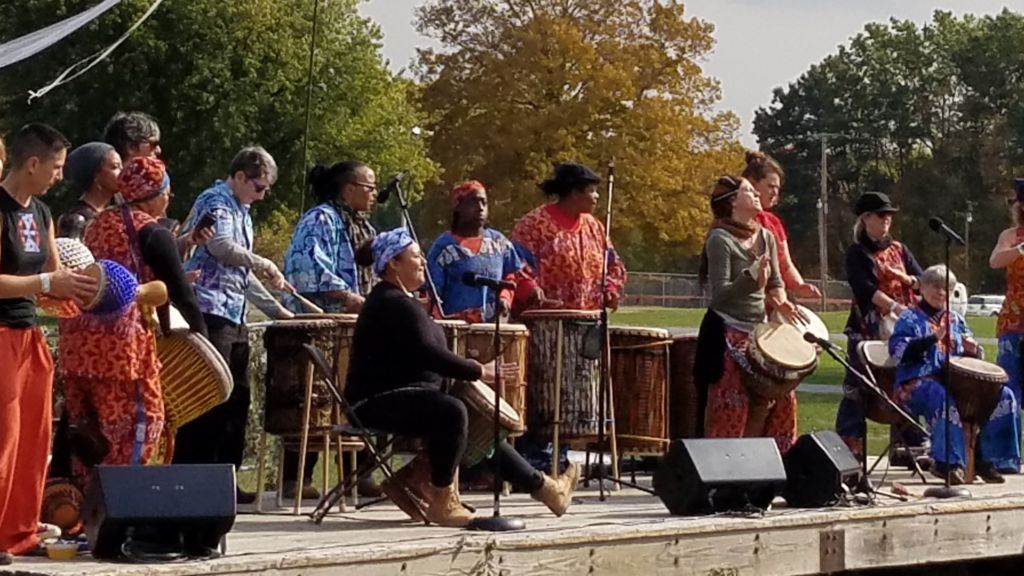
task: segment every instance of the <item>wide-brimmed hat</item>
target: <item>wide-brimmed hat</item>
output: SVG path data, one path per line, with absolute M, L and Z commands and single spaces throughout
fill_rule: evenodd
M 862 193 L 856 202 L 854 210 L 856 215 L 860 216 L 867 213 L 892 213 L 899 212 L 899 208 L 893 206 L 888 195 L 880 192 L 869 191 Z

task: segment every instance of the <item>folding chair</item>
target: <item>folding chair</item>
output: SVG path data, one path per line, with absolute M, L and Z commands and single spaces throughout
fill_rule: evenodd
M 392 480 L 394 474 L 388 461 L 390 450 L 395 438 L 386 432 L 365 427 L 340 392 L 334 379 L 334 373 L 322 351 L 309 344 L 302 344 L 303 349 L 309 356 L 315 369 L 326 384 L 332 396 L 344 415 L 348 423 L 334 426 L 331 431 L 331 435 L 357 437 L 361 439 L 371 458 L 344 477 L 326 494 L 310 516 L 319 525 L 332 507 L 344 501 L 345 494 L 355 489 L 358 479 L 378 469 L 382 471 L 387 480 Z M 406 491 L 413 504 L 425 519 L 426 515 L 416 498 L 408 491 L 407 487 L 396 482 L 397 488 Z M 384 438 L 383 444 L 378 445 L 374 442 L 378 438 Z

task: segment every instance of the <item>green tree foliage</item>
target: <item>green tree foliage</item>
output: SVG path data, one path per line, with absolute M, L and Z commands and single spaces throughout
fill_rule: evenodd
M 1024 159 L 1024 105 L 1020 98 L 1024 84 L 1024 16 L 1006 10 L 993 16 L 956 16 L 938 10 L 926 26 L 898 20 L 870 24 L 848 43 L 804 73 L 796 82 L 774 91 L 772 104 L 756 113 L 755 130 L 764 149 L 774 152 L 787 170 L 786 198 L 780 211 L 791 232 L 796 259 L 803 270 L 817 271 L 816 212 L 820 178 L 820 133 L 837 135 L 828 140 L 829 170 L 829 231 L 830 275 L 842 278 L 842 253 L 852 239 L 853 216 L 849 208 L 859 192 L 871 189 L 888 192 L 903 209 L 897 219 L 896 232 L 926 264 L 942 261 L 942 243 L 927 227 L 928 217 L 940 214 L 952 228 L 964 230 L 967 211 L 973 212 L 970 253 L 955 252 L 954 267 L 974 290 L 1000 290 L 1002 273 L 989 271 L 986 259 L 1000 231 L 1009 225 L 1006 208 L 1010 181 Z
M 418 30 L 441 43 L 440 51 L 421 51 L 418 72 L 423 85 L 422 106 L 430 118 L 430 155 L 444 170 L 440 183 L 428 187 L 424 212 L 425 234 L 435 235 L 448 224 L 451 212 L 447 191 L 458 181 L 475 177 L 490 189 L 492 224 L 507 231 L 518 218 L 544 200 L 535 185 L 548 176 L 555 161 L 581 161 L 602 172 L 609 159 L 617 159 L 614 237 L 630 268 L 678 270 L 679 258 L 698 251 L 710 216 L 705 191 L 719 173 L 735 170 L 741 154 L 736 140 L 738 121 L 732 113 L 716 113 L 712 108 L 720 97 L 718 81 L 703 75 L 700 62 L 713 48 L 712 24 L 685 16 L 683 5 L 678 1 L 623 0 L 434 0 L 418 11 Z
M 45 121 L 63 130 L 76 144 L 100 138 L 106 121 L 118 110 L 143 110 L 156 117 L 162 128 L 162 145 L 176 194 L 171 213 L 182 218 L 194 197 L 216 179 L 224 177 L 234 152 L 254 142 L 265 146 L 279 161 L 281 176 L 268 201 L 255 206 L 257 222 L 269 221 L 259 235 L 273 235 L 262 243 L 275 257 L 290 235 L 289 222 L 293 225 L 302 206 L 308 207 L 302 158 L 313 0 L 193 0 L 164 2 L 147 22 L 110 57 L 86 75 L 29 104 L 27 92 L 42 87 L 73 62 L 93 54 L 114 41 L 148 8 L 151 0 L 124 0 L 121 4 L 62 43 L 18 65 L 0 71 L 0 130 L 11 130 L 28 121 Z M 412 132 L 421 120 L 411 99 L 415 86 L 389 72 L 380 54 L 382 34 L 376 25 L 356 13 L 357 0 L 322 0 L 319 7 L 317 49 L 313 79 L 310 162 L 361 159 L 377 169 L 383 179 L 402 168 L 412 171 L 414 191 L 437 170 L 426 157 L 424 145 Z M 91 0 L 21 0 L 0 4 L 0 42 L 43 27 L 96 4 Z M 59 210 L 72 200 L 57 192 L 48 200 Z

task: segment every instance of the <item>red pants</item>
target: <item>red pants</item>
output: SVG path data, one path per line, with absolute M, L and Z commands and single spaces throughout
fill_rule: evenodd
M 13 329 L 0 326 L 0 550 L 16 555 L 28 553 L 38 545 L 37 528 L 40 516 L 51 436 L 53 363 L 52 358 L 41 331 L 37 329 Z
M 723 373 L 721 379 L 710 387 L 706 409 L 705 430 L 705 438 L 739 438 L 747 435 L 747 427 L 750 408 L 750 395 L 742 380 L 743 369 L 727 351 L 725 358 Z M 791 448 L 797 437 L 797 402 L 795 392 L 791 392 L 782 398 L 770 404 L 763 428 L 755 431 L 751 436 L 764 436 L 774 438 L 780 451 L 783 455 Z M 746 343 L 747 334 L 727 327 L 726 338 L 729 344 L 736 347 L 741 347 Z

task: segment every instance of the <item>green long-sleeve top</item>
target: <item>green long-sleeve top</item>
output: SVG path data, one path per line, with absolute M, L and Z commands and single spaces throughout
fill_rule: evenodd
M 752 250 L 742 247 L 740 240 L 724 229 L 714 229 L 708 236 L 705 247 L 708 260 L 708 281 L 711 291 L 710 308 L 725 317 L 726 321 L 735 320 L 749 324 L 763 322 L 765 318 L 765 307 L 766 291 L 784 286 L 779 270 L 776 240 L 770 231 L 763 228 L 759 231 Z M 767 253 L 770 257 L 770 274 L 765 288 L 759 287 L 757 281 L 757 261 L 760 255 Z

